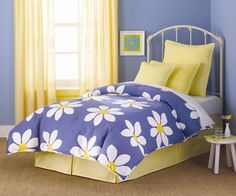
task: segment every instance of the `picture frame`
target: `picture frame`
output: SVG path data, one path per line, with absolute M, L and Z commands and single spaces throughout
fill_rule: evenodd
M 145 31 L 120 31 L 120 56 L 144 56 L 145 54 Z

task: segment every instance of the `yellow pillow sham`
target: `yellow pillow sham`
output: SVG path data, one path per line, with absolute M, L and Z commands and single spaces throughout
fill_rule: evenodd
M 134 81 L 137 82 L 151 84 L 165 86 L 169 77 L 173 70 L 173 66 L 165 64 L 164 66 L 163 63 L 158 62 L 153 64 L 150 64 L 146 62 L 142 62 L 138 73 Z
M 172 89 L 179 91 L 183 93 L 188 94 L 192 85 L 192 83 L 200 65 L 198 64 L 172 64 L 174 68 L 174 69 L 169 78 L 167 82 L 166 86 Z M 156 63 L 158 61 L 151 61 L 150 64 Z
M 165 45 L 164 59 L 163 62 L 165 63 L 172 64 L 200 64 L 200 65 L 196 74 L 196 75 L 193 80 L 192 86 L 191 86 L 189 94 L 197 96 L 205 96 L 206 94 L 206 90 L 210 72 L 212 59 L 212 55 L 214 50 L 215 45 L 214 43 L 203 45 L 187 45 L 168 40 L 166 40 Z

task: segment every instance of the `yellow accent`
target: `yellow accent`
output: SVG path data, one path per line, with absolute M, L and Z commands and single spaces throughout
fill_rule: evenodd
M 100 110 L 99 113 L 100 114 L 104 115 L 109 113 L 108 112 L 107 110 Z
M 159 85 L 165 86 L 167 81 L 173 70 L 173 66 L 166 64 L 161 63 L 156 61 L 155 63 L 151 64 L 144 62 L 142 62 L 138 73 L 134 81 L 137 82 L 150 84 Z M 164 65 L 166 66 L 163 66 Z
M 132 172 L 128 179 L 129 180 L 135 179 L 150 173 L 172 166 L 196 156 L 209 152 L 210 146 L 205 140 L 204 136 L 214 133 L 214 130 L 205 130 L 200 132 L 198 135 L 184 142 L 179 143 L 166 148 L 155 151 L 144 157 L 143 161 L 137 165 L 137 166 Z M 112 172 L 97 162 L 92 160 L 88 160 L 81 158 L 74 157 L 70 155 L 50 153 L 46 152 L 36 153 L 35 162 L 35 166 L 38 167 L 56 171 L 66 174 L 85 177 L 112 183 L 119 183 L 120 181 L 117 176 L 117 174 L 112 173 Z M 218 115 L 211 116 L 218 126 L 222 126 L 222 122 Z
M 100 1 L 94 0 L 96 1 L 77 1 L 79 5 L 78 6 L 79 10 L 78 11 L 80 20 L 83 24 L 83 31 L 79 31 L 82 35 L 83 39 L 88 41 L 81 41 L 78 43 L 79 51 L 84 51 L 79 59 L 79 64 L 84 66 L 79 66 L 79 76 L 80 84 L 79 84 L 81 95 L 87 91 L 99 86 L 106 85 L 118 82 L 118 72 L 118 0 L 104 0 Z
M 47 148 L 48 152 L 52 152 L 53 150 L 53 149 L 52 145 L 48 144 Z
M 54 62 L 54 48 L 53 40 L 47 38 L 54 37 L 53 13 L 53 1 L 47 1 L 35 0 L 31 1 L 19 0 L 15 0 L 14 3 L 15 55 L 15 100 L 16 122 L 17 123 L 26 117 L 30 113 L 43 106 L 56 101 L 55 77 Z M 78 46 L 83 55 L 80 56 L 79 63 L 79 79 L 78 86 L 81 94 L 96 87 L 117 82 L 118 74 L 118 0 L 109 1 L 78 1 L 78 8 L 82 8 L 78 11 L 80 21 L 84 21 L 80 33 L 83 38 L 87 42 L 81 41 Z M 63 94 L 58 100 L 65 99 Z M 44 7 L 42 2 L 45 2 Z
M 214 49 L 215 45 L 214 43 L 203 45 L 186 45 L 168 40 L 166 40 L 165 44 L 164 63 L 175 64 L 200 64 L 199 68 L 193 80 L 192 86 L 191 86 L 189 94 L 191 95 L 200 96 L 204 96 L 206 95 L 206 91 L 210 70 L 211 68 L 212 56 Z
M 138 142 L 138 136 L 134 134 L 133 137 L 136 142 Z
M 114 162 L 109 162 L 107 165 L 108 168 L 114 173 L 116 173 L 116 164 L 115 166 Z
M 88 149 L 85 149 L 83 153 L 83 157 L 86 159 L 89 159 L 90 157 L 90 155 Z
M 58 108 L 63 110 L 64 110 L 64 109 L 69 107 L 67 104 L 66 105 L 62 105 Z
M 19 152 L 26 152 L 28 149 L 26 145 L 27 144 L 22 143 L 20 144 L 19 145 Z
M 157 126 L 157 130 L 160 134 L 161 133 L 164 131 L 164 128 L 162 124 L 158 124 Z
M 177 90 L 183 93 L 188 94 L 192 85 L 192 83 L 197 73 L 200 64 L 172 64 L 174 68 L 174 69 L 169 78 L 167 82 L 166 86 L 175 90 Z M 151 64 L 157 62 L 155 61 L 150 61 Z
M 80 92 L 79 90 L 67 89 L 57 89 L 56 92 L 57 101 L 63 101 L 72 99 L 79 98 L 80 96 Z
M 29 114 L 37 109 L 50 103 L 56 101 L 55 85 L 54 78 L 55 73 L 54 68 L 54 55 L 52 55 L 54 50 L 51 40 L 45 38 L 44 34 L 47 33 L 49 37 L 53 35 L 52 29 L 55 27 L 49 25 L 44 26 L 51 23 L 45 23 L 44 19 L 51 20 L 51 15 L 46 15 L 43 19 L 42 15 L 43 11 L 43 1 L 39 0 L 28 1 L 24 0 L 14 0 L 14 28 L 15 68 L 15 119 L 17 123 L 24 119 Z M 46 1 L 49 8 L 51 5 L 51 1 Z M 48 12 L 43 13 L 47 14 Z

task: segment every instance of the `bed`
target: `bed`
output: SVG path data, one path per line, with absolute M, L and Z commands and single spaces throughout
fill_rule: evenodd
M 178 30 L 183 29 L 189 30 L 190 46 L 192 42 L 192 34 L 193 30 L 202 32 L 204 36 L 204 43 L 207 44 L 207 36 L 215 40 L 219 47 L 220 55 L 219 61 L 220 77 L 219 92 L 214 92 L 205 97 L 192 97 L 166 87 L 132 82 L 128 82 L 100 87 L 93 90 L 80 98 L 66 102 L 52 104 L 39 109 L 30 115 L 9 133 L 7 150 L 7 154 L 19 152 L 35 152 L 35 166 L 41 168 L 60 172 L 66 174 L 80 176 L 113 183 L 117 183 L 137 178 L 150 173 L 176 164 L 209 151 L 209 144 L 205 142 L 204 136 L 212 133 L 213 120 L 217 126 L 222 126 L 220 117 L 223 110 L 223 43 L 221 38 L 201 28 L 183 25 L 169 27 L 149 36 L 147 40 L 147 61 L 151 61 L 151 42 L 156 36 L 161 36 L 162 50 L 162 59 L 164 50 L 164 36 L 167 31 L 175 30 L 176 36 L 176 42 L 178 42 Z

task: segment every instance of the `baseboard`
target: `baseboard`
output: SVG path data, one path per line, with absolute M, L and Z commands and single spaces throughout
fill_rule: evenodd
M 5 126 L 0 126 L 0 137 L 7 137 L 9 132 L 10 132 L 10 130 L 15 126 L 13 125 L 3 125 Z

